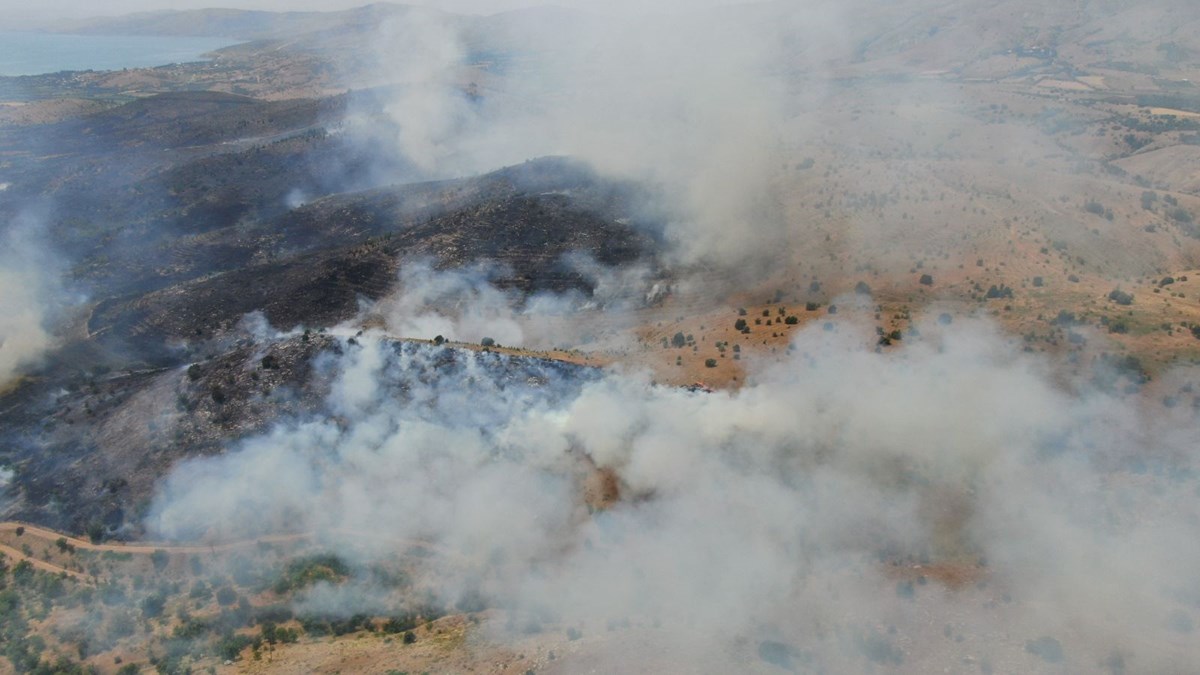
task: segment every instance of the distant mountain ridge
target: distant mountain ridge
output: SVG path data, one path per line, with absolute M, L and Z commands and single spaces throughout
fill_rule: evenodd
M 149 35 L 191 37 L 224 37 L 248 40 L 277 39 L 341 27 L 366 27 L 390 18 L 418 13 L 446 17 L 453 16 L 434 9 L 391 3 L 376 3 L 352 9 L 332 12 L 305 11 L 285 12 L 227 9 L 171 10 L 138 13 L 114 17 L 99 17 L 59 23 L 52 27 L 53 32 L 90 35 Z
M 908 0 L 893 4 L 864 0 L 817 0 L 800 9 L 790 0 L 772 0 L 711 10 L 729 22 L 746 24 L 751 30 L 795 32 L 793 49 L 826 62 L 869 62 L 900 57 L 910 64 L 924 63 L 929 67 L 955 67 L 988 56 L 1024 49 L 1051 56 L 1055 49 L 1068 49 L 1076 59 L 1096 60 L 1101 53 L 1117 61 L 1161 62 L 1165 65 L 1195 64 L 1200 55 L 1200 15 L 1194 11 L 1192 0 L 1088 0 L 1070 3 L 1038 3 L 1027 0 L 1003 0 L 981 4 L 975 0 Z M 341 11 L 280 12 L 221 9 L 151 12 L 66 22 L 49 28 L 54 32 L 102 35 L 138 35 L 226 37 L 247 40 L 287 39 L 307 35 L 356 34 L 397 18 L 435 19 L 461 26 L 469 43 L 488 49 L 518 49 L 555 35 L 569 44 L 590 27 L 613 30 L 614 17 L 549 5 L 480 16 L 457 14 L 424 7 L 384 2 Z M 810 29 L 800 27 L 810 20 L 825 26 L 836 41 L 814 40 Z

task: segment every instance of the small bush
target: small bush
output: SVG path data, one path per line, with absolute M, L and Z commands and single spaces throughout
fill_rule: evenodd
M 411 613 L 391 617 L 383 624 L 382 628 L 383 632 L 390 634 L 396 634 L 410 631 L 420 625 L 420 619 L 418 615 Z
M 223 606 L 227 606 L 232 605 L 237 602 L 238 598 L 236 591 L 231 586 L 223 586 L 216 592 L 216 598 L 218 603 Z
M 1119 305 L 1127 306 L 1133 304 L 1134 297 L 1130 293 L 1122 291 L 1119 288 L 1112 291 L 1107 295 L 1109 299 Z
M 318 554 L 292 560 L 286 566 L 284 571 L 274 585 L 273 590 L 278 594 L 283 594 L 289 591 L 301 589 L 320 581 L 337 582 L 349 576 L 349 569 L 345 562 L 333 554 Z
M 161 616 L 165 607 L 166 599 L 165 595 L 159 593 L 155 593 L 144 598 L 140 606 L 144 617 L 148 619 Z
M 1044 636 L 1035 640 L 1027 641 L 1025 645 L 1025 650 L 1047 662 L 1052 663 L 1059 663 L 1065 658 L 1061 644 L 1057 639 L 1048 636 Z
M 1009 299 L 1013 298 L 1013 289 L 1006 285 L 1002 284 L 998 286 L 994 285 L 990 286 L 986 294 L 987 299 L 1001 299 L 1005 298 Z
M 243 650 L 254 642 L 254 639 L 247 635 L 231 634 L 222 639 L 218 644 L 217 649 L 217 653 L 222 659 L 230 661 L 237 660 Z

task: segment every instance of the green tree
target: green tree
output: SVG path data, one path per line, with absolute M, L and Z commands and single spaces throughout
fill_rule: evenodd
M 166 602 L 166 597 L 161 593 L 154 593 L 144 598 L 141 603 L 141 608 L 143 616 L 148 619 L 155 618 L 162 615 Z
M 227 585 L 221 587 L 216 594 L 216 598 L 218 603 L 223 606 L 227 606 L 232 605 L 237 602 L 238 598 L 237 594 L 232 587 Z

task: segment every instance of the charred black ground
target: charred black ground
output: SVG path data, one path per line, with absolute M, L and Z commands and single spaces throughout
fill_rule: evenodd
M 396 289 L 400 268 L 414 260 L 441 270 L 488 263 L 493 285 L 520 294 L 591 290 L 592 281 L 569 261 L 578 254 L 608 268 L 655 261 L 657 244 L 651 228 L 631 222 L 645 194 L 631 185 L 604 180 L 581 164 L 562 158 L 544 158 L 474 178 L 382 186 L 379 182 L 403 167 L 383 167 L 360 139 L 335 131 L 346 113 L 346 97 L 272 102 L 215 92 L 180 92 L 155 96 L 35 129 L 0 128 L 0 148 L 15 179 L 0 210 L 4 219 L 37 218 L 63 258 L 73 261 L 68 283 L 86 297 L 73 335 L 54 358 L 4 395 L 0 412 L 6 439 L 0 460 L 15 470 L 6 515 L 77 532 L 101 527 L 107 535 L 131 533 L 156 479 L 181 458 L 213 452 L 290 414 L 311 410 L 323 393 L 310 368 L 315 354 L 339 347 L 316 331 L 356 316 L 363 300 L 376 300 Z M 257 344 L 236 326 L 250 312 L 260 312 L 277 329 L 308 328 L 309 333 L 274 344 Z M 174 400 L 176 420 L 145 423 L 148 401 Z

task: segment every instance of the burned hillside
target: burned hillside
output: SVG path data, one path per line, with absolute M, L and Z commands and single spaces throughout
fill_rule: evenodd
M 807 3 L 613 3 L 468 15 L 383 4 L 346 12 L 170 12 L 73 24 L 87 32 L 220 30 L 248 40 L 194 64 L 0 79 L 0 520 L 0 547 L 15 565 L 0 564 L 0 606 L 21 605 L 0 633 L 0 650 L 16 667 L 176 672 L 742 672 L 1189 673 L 1200 660 L 1200 453 L 1200 31 L 1188 0 L 1127 0 L 1039 5 L 1028 0 L 833 0 Z
M 378 186 L 388 171 L 358 138 L 336 131 L 347 111 L 343 98 L 272 103 L 226 94 L 187 92 L 151 97 L 29 132 L 9 127 L 0 138 L 9 153 L 5 166 L 15 176 L 0 211 L 38 223 L 55 243 L 56 257 L 71 260 L 64 287 L 76 297 L 59 318 L 67 335 L 52 358 L 3 393 L 0 420 L 9 441 L 0 460 L 14 471 L 5 513 L 74 532 L 102 523 L 106 532 L 133 536 L 156 479 L 182 458 L 219 452 L 238 439 L 294 415 L 313 414 L 324 395 L 312 361 L 337 345 L 320 331 L 357 317 L 365 304 L 396 292 L 402 272 L 414 264 L 450 270 L 487 264 L 490 282 L 520 298 L 542 293 L 590 295 L 596 282 L 589 265 L 616 269 L 637 265 L 653 268 L 662 242 L 643 214 L 646 192 L 630 183 L 605 179 L 582 163 L 563 158 L 539 159 L 475 177 Z M 292 335 L 276 344 L 246 333 L 244 318 L 250 314 Z M 38 199 L 52 206 L 32 209 Z
M 340 360 L 362 348 L 354 337 L 335 337 L 322 331 L 305 331 L 286 336 L 268 335 L 243 326 L 227 335 L 223 344 L 189 364 L 140 372 L 95 374 L 70 383 L 30 382 L 19 387 L 7 400 L 19 402 L 2 412 L 10 441 L 2 459 L 13 471 L 11 500 L 5 510 L 5 517 L 105 538 L 131 539 L 142 535 L 142 520 L 158 481 L 169 468 L 187 459 L 224 453 L 241 439 L 268 432 L 274 426 L 321 418 L 338 424 L 338 413 L 328 405 L 332 375 Z M 411 407 L 419 417 L 423 406 L 436 406 L 436 416 L 456 414 L 466 418 L 484 413 L 486 408 L 465 405 L 455 413 L 449 397 L 430 397 L 415 392 L 430 385 L 450 390 L 461 385 L 466 396 L 471 390 L 526 391 L 535 400 L 563 395 L 597 376 L 592 368 L 553 361 L 429 343 L 393 341 L 387 347 L 394 378 L 389 395 L 397 405 Z

